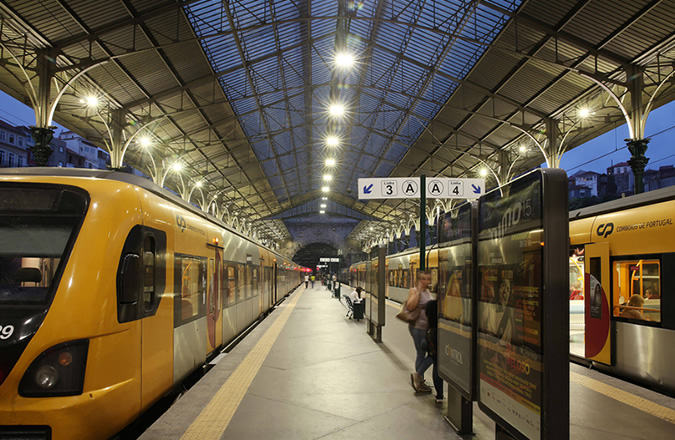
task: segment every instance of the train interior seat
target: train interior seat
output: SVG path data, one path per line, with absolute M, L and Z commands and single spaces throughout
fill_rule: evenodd
M 38 268 L 30 267 L 22 267 L 17 270 L 14 277 L 15 283 L 19 284 L 27 282 L 40 283 L 42 280 L 42 276 L 41 272 Z

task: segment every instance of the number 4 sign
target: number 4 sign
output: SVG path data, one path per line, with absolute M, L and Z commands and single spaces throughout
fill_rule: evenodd
M 449 192 L 452 196 L 457 197 L 463 197 L 464 195 L 464 186 L 462 181 L 450 181 L 449 184 Z

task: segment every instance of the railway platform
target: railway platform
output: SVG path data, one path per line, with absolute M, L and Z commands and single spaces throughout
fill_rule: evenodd
M 141 436 L 141 440 L 190 439 L 313 439 L 332 440 L 357 438 L 411 440 L 438 438 L 449 439 L 471 438 L 458 436 L 444 420 L 447 402 L 436 403 L 433 394 L 415 394 L 410 384 L 410 374 L 414 361 L 414 347 L 406 325 L 394 318 L 399 305 L 390 302 L 381 344 L 376 342 L 366 333 L 366 323 L 346 318 L 346 305 L 333 298 L 330 292 L 317 283 L 314 288 L 300 288 L 288 298 L 227 355 L 223 355 L 212 369 Z M 570 439 L 662 439 L 675 437 L 675 399 L 571 363 L 570 370 Z M 495 439 L 495 424 L 474 405 L 474 425 L 475 439 Z M 343 286 L 342 294 L 347 294 L 352 290 Z

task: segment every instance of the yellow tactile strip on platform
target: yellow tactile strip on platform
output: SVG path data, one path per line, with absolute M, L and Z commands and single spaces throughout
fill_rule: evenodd
M 675 424 L 675 410 L 669 408 L 658 404 L 637 396 L 628 392 L 573 372 L 570 372 L 570 380 L 585 387 L 625 404 L 674 424 Z
M 301 289 L 284 309 L 282 313 L 248 354 L 187 430 L 181 438 L 183 440 L 216 440 L 221 438 L 239 405 L 281 331 L 285 325 L 298 300 L 305 289 Z

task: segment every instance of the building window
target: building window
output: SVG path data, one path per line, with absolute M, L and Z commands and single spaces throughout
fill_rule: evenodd
M 6 154 L 4 150 L 0 150 L 0 166 L 4 165 L 5 159 Z
M 24 165 L 24 158 L 21 156 L 19 156 L 18 159 L 18 167 L 23 167 Z
M 5 141 L 5 132 L 4 130 L 0 130 L 0 141 Z
M 20 147 L 23 147 L 23 141 L 24 141 L 23 137 L 19 136 L 17 139 L 19 148 Z
M 9 143 L 11 144 L 15 144 L 15 135 L 13 133 L 9 133 Z
M 62 146 L 59 147 L 59 152 L 62 153 L 64 152 L 62 151 L 64 151 Z
M 9 153 L 8 156 L 8 167 L 13 167 L 14 165 L 14 155 L 13 153 Z

